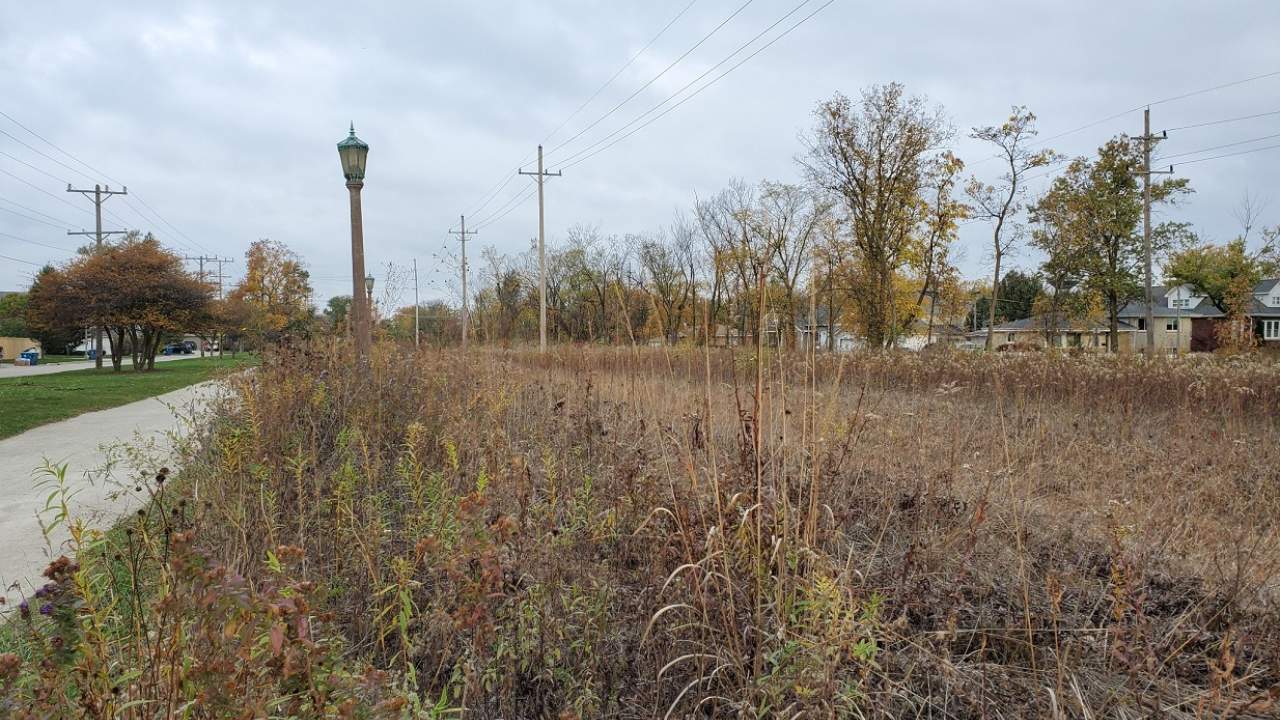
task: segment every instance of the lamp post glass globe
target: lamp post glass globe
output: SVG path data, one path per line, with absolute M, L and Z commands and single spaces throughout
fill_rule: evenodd
M 374 287 L 375 278 L 370 274 L 366 275 L 364 279 L 366 292 L 371 295 Z
M 365 172 L 366 162 L 369 146 L 356 136 L 352 124 L 347 138 L 337 144 L 344 176 L 349 183 L 363 183 Z

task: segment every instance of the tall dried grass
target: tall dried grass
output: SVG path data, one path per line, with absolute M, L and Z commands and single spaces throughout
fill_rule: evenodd
M 1280 701 L 1280 618 L 1277 614 L 1280 373 L 1272 366 L 1243 362 L 934 354 L 807 357 L 800 353 L 566 348 L 553 353 L 409 353 L 381 345 L 367 370 L 349 366 L 345 346 L 330 344 L 271 361 L 238 384 L 239 403 L 209 427 L 205 453 L 181 478 L 197 531 L 192 541 L 211 563 L 256 584 L 275 547 L 298 548 L 297 582 L 314 583 L 312 600 L 349 657 L 386 669 L 409 714 L 478 717 L 1263 717 Z

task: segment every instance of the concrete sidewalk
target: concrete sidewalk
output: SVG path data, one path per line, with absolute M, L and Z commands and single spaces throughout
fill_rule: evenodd
M 175 468 L 174 441 L 187 433 L 190 418 L 199 414 L 225 389 L 221 384 L 209 381 L 160 396 L 42 426 L 0 441 L 0 578 L 11 607 L 21 593 L 8 588 L 16 582 L 27 596 L 44 582 L 40 575 L 49 559 L 65 552 L 60 546 L 68 537 L 63 527 L 53 534 L 54 549 L 50 555 L 38 518 L 55 486 L 41 484 L 42 476 L 38 471 L 47 461 L 55 465 L 67 464 L 66 483 L 76 493 L 70 504 L 73 515 L 91 521 L 89 525 L 104 529 L 138 502 L 130 497 L 113 498 L 122 483 L 131 485 L 136 472 L 150 474 L 163 465 Z M 146 453 L 145 467 L 136 470 L 115 446 L 122 443 Z
M 5 378 L 52 374 L 93 368 L 95 363 L 91 360 L 40 364 L 33 366 L 19 366 L 7 363 L 0 364 L 0 379 Z M 169 356 L 156 356 L 156 363 L 183 360 L 197 359 L 200 355 L 171 355 Z M 132 362 L 130 358 L 126 358 L 122 364 L 126 367 L 132 368 Z M 111 367 L 109 358 L 104 360 L 104 368 Z

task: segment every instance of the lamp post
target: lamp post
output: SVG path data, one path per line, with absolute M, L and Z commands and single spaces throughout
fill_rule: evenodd
M 369 314 L 372 324 L 372 320 L 374 313 L 374 306 L 372 297 L 375 278 L 370 274 L 366 274 L 364 281 L 364 285 L 366 293 L 367 306 L 369 310 Z
M 361 282 L 365 282 L 368 288 L 367 293 L 371 297 L 372 285 L 371 278 L 365 278 L 361 198 L 367 157 L 369 146 L 355 136 L 353 123 L 349 136 L 337 144 L 343 171 L 350 198 L 350 216 L 351 226 L 353 290 L 351 311 L 358 359 L 362 364 L 367 362 L 371 345 L 370 305 L 365 293 L 361 291 Z

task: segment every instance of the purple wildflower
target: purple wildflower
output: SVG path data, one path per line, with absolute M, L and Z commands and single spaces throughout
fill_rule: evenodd
M 39 612 L 43 615 L 50 615 L 53 611 L 54 607 L 52 603 L 45 603 L 40 607 Z
M 30 613 L 29 605 L 28 601 L 24 599 L 19 606 L 20 612 L 23 618 L 29 617 Z

